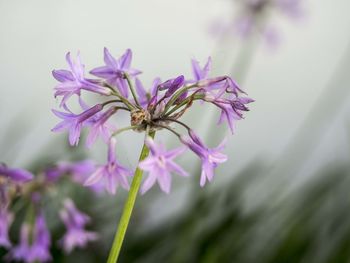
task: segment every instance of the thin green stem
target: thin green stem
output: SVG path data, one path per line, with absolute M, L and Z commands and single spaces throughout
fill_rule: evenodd
M 192 129 L 189 127 L 189 126 L 182 122 L 177 120 L 178 119 L 168 118 L 163 118 L 163 120 L 166 120 L 174 122 L 179 124 L 189 131 Z
M 123 103 L 131 110 L 135 109 L 135 106 L 131 103 L 124 97 L 121 95 L 117 93 L 113 93 L 113 95 L 117 96 L 120 100 L 122 100 Z
M 169 116 L 174 112 L 184 106 L 192 100 L 193 101 L 203 99 L 204 96 L 202 95 L 195 95 L 193 98 L 189 97 L 179 104 L 177 105 L 168 112 L 166 112 L 165 116 Z
M 117 231 L 114 238 L 113 244 L 110 251 L 107 263 L 113 263 L 117 262 L 123 242 L 125 235 L 130 219 L 136 199 L 141 183 L 143 171 L 139 168 L 137 168 L 134 174 L 133 180 L 131 186 L 122 214 L 118 227 Z M 139 161 L 144 160 L 148 156 L 149 152 L 148 148 L 144 143 L 140 156 Z M 154 139 L 155 133 L 154 131 L 148 135 Z
M 104 106 L 105 106 L 112 103 L 119 103 L 117 102 L 123 103 L 123 101 L 121 100 L 111 100 L 107 101 L 101 104 Z
M 179 138 L 181 138 L 181 135 L 173 129 L 166 125 L 158 124 L 154 124 L 158 127 L 160 127 L 168 130 L 174 134 Z
M 131 103 L 123 96 L 110 85 L 108 83 L 104 83 L 105 86 L 111 89 L 112 93 L 112 95 L 113 95 L 119 98 L 130 110 L 135 109 L 135 106 Z
M 134 87 L 131 81 L 130 76 L 126 73 L 124 73 L 125 79 L 127 80 L 129 88 L 131 92 L 133 97 L 136 104 L 139 108 L 142 108 L 137 98 Z

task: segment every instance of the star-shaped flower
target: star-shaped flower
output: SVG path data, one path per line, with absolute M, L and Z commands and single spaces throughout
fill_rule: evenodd
M 104 79 L 112 86 L 118 88 L 120 92 L 124 97 L 128 97 L 129 91 L 128 93 L 128 88 L 127 83 L 124 77 L 125 72 L 132 77 L 137 75 L 141 73 L 139 70 L 131 68 L 132 52 L 130 49 L 127 49 L 123 55 L 118 59 L 116 59 L 112 56 L 107 48 L 104 48 L 104 59 L 105 65 L 94 69 L 90 71 L 91 74 Z
M 150 172 L 147 178 L 144 182 L 141 188 L 141 194 L 147 192 L 157 181 L 162 191 L 169 193 L 171 186 L 171 172 L 175 172 L 182 176 L 188 176 L 187 172 L 172 160 L 184 152 L 185 148 L 179 148 L 168 151 L 167 152 L 163 144 L 158 145 L 150 138 L 146 138 L 146 143 L 150 150 L 150 156 L 146 158 L 146 159 L 139 163 L 139 167 L 144 170 Z
M 214 170 L 218 165 L 220 163 L 227 161 L 227 156 L 221 152 L 225 145 L 225 140 L 220 145 L 216 147 L 211 149 L 207 148 L 196 134 L 192 131 L 190 131 L 190 137 L 182 137 L 182 142 L 190 148 L 194 153 L 198 155 L 202 162 L 202 170 L 200 180 L 200 186 L 204 186 L 207 180 L 211 182 L 214 176 Z
M 121 185 L 124 189 L 129 190 L 129 185 L 127 177 L 132 175 L 132 172 L 126 168 L 120 165 L 116 158 L 116 139 L 112 137 L 109 142 L 108 149 L 108 159 L 107 164 L 98 167 L 96 171 L 87 179 L 84 185 L 89 186 L 97 183 L 102 180 L 107 191 L 112 194 L 115 194 L 118 186 Z
M 60 83 L 53 88 L 56 90 L 55 97 L 59 96 L 63 96 L 60 106 L 64 106 L 66 102 L 72 95 L 76 95 L 80 96 L 82 89 L 97 93 L 104 95 L 110 95 L 112 91 L 105 87 L 103 87 L 84 77 L 84 66 L 81 61 L 79 52 L 78 54 L 76 62 L 72 61 L 71 57 L 69 51 L 66 56 L 66 60 L 71 70 L 53 70 L 52 74 Z

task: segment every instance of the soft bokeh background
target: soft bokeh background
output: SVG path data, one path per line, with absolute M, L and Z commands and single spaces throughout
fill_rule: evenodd
M 271 21 L 279 28 L 282 39 L 278 48 L 273 50 L 260 40 L 252 51 L 247 44 L 236 36 L 221 38 L 213 37 L 212 24 L 219 19 L 228 20 L 238 9 L 230 0 L 200 0 L 96 1 L 0 0 L 0 116 L 1 120 L 0 139 L 0 160 L 12 166 L 28 167 L 41 156 L 67 159 L 61 141 L 53 148 L 54 143 L 65 136 L 49 131 L 58 121 L 50 111 L 59 105 L 53 97 L 54 81 L 50 70 L 66 67 L 64 56 L 67 51 L 81 52 L 83 61 L 88 69 L 101 65 L 103 47 L 108 47 L 115 56 L 119 55 L 127 48 L 132 48 L 134 55 L 133 66 L 143 71 L 142 80 L 149 84 L 156 75 L 165 80 L 180 74 L 191 75 L 190 59 L 195 58 L 203 62 L 210 56 L 214 58 L 213 74 L 229 75 L 240 80 L 241 87 L 256 101 L 244 121 L 239 122 L 235 136 L 229 138 L 226 152 L 230 158 L 218 171 L 215 181 L 203 190 L 196 184 L 200 177 L 177 180 L 169 197 L 155 189 L 139 201 L 140 217 L 136 215 L 126 243 L 125 262 L 154 262 L 172 255 L 172 262 L 232 262 L 256 262 L 256 256 L 266 251 L 266 262 L 301 262 L 299 258 L 285 260 L 276 251 L 289 229 L 306 227 L 302 222 L 309 222 L 308 218 L 316 218 L 307 229 L 300 231 L 300 243 L 292 239 L 281 252 L 302 244 L 302 249 L 297 249 L 290 255 L 303 255 L 303 262 L 344 262 L 342 258 L 337 261 L 327 261 L 332 252 L 316 251 L 327 242 L 340 250 L 338 241 L 347 238 L 349 215 L 338 212 L 349 208 L 349 196 L 340 182 L 349 184 L 349 99 L 350 31 L 349 0 L 304 0 L 304 18 L 294 22 L 279 14 L 272 14 Z M 102 230 L 106 238 L 93 249 L 102 255 L 108 249 L 124 197 L 121 192 L 115 197 L 95 200 L 96 221 L 101 217 L 101 211 L 108 210 Z M 187 118 L 212 147 L 219 141 L 211 130 L 216 131 L 216 115 L 209 110 L 203 112 L 197 109 Z M 135 164 L 143 137 L 129 134 L 122 141 L 119 150 L 123 156 L 123 161 L 130 166 Z M 254 52 L 245 77 L 236 76 L 232 69 L 243 52 Z M 219 249 L 214 246 L 186 247 L 187 243 L 196 242 L 201 238 L 233 245 Z M 338 238 L 336 230 L 324 230 L 326 218 L 336 218 L 344 228 Z M 99 144 L 87 154 L 102 163 L 105 157 L 105 146 Z M 185 168 L 195 173 L 198 160 L 189 156 L 189 161 L 181 160 Z M 269 233 L 273 233 L 277 239 L 267 253 L 264 244 L 271 241 Z M 205 212 L 197 211 L 191 201 L 205 203 Z M 328 193 L 344 193 L 339 199 L 328 200 Z M 318 228 L 326 232 L 320 239 L 314 240 Z M 317 215 L 327 203 L 329 207 L 324 216 Z M 230 201 L 206 202 L 206 198 Z M 309 204 L 317 203 L 321 208 L 314 209 Z M 162 134 L 161 139 L 176 144 Z M 309 211 L 307 215 L 298 215 L 300 211 Z M 242 228 L 247 230 L 243 234 L 238 231 Z M 158 240 L 152 243 L 146 237 Z M 141 233 L 151 228 L 150 233 Z M 213 234 L 205 235 L 211 229 Z M 328 238 L 336 235 L 336 240 Z M 192 253 L 192 258 L 184 256 Z

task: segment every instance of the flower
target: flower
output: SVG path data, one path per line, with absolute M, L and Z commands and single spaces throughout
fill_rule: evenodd
M 11 180 L 14 182 L 20 183 L 27 182 L 33 179 L 34 175 L 29 172 L 25 170 L 16 168 L 9 168 L 5 165 L 4 164 L 0 164 L 0 177 L 2 176 Z
M 29 262 L 33 262 L 37 261 L 42 262 L 46 262 L 51 260 L 50 248 L 51 244 L 51 239 L 49 230 L 47 228 L 45 219 L 42 213 L 39 213 L 36 218 L 33 235 L 34 239 L 33 243 L 31 244 L 30 249 L 28 256 Z
M 20 236 L 20 242 L 17 246 L 13 247 L 7 255 L 7 259 L 11 261 L 18 261 L 31 262 L 29 244 L 28 242 L 30 230 L 30 226 L 26 223 L 25 223 L 21 225 Z
M 190 133 L 190 137 L 181 137 L 182 142 L 186 145 L 201 159 L 202 163 L 202 170 L 200 180 L 200 186 L 203 187 L 208 179 L 209 183 L 214 178 L 214 170 L 218 164 L 227 161 L 227 156 L 220 152 L 224 147 L 226 141 L 224 141 L 218 146 L 212 149 L 207 148 L 196 134 L 191 130 Z
M 49 168 L 45 171 L 46 179 L 50 182 L 56 182 L 61 176 L 65 175 L 69 175 L 72 180 L 77 183 L 83 185 L 88 177 L 94 172 L 96 167 L 92 160 L 81 160 L 83 161 L 72 162 L 74 163 L 68 162 L 60 162 L 54 167 Z M 97 193 L 102 192 L 103 188 L 101 184 L 95 184 L 88 187 L 93 191 Z
M 23 261 L 28 263 L 39 262 L 49 262 L 52 258 L 50 253 L 51 239 L 50 234 L 47 228 L 46 224 L 45 219 L 42 213 L 38 213 L 36 217 L 34 226 L 33 231 L 30 231 L 31 226 L 27 223 L 23 223 L 21 227 L 20 236 L 20 242 L 17 246 L 13 247 L 7 256 L 8 260 Z M 33 240 L 30 244 L 29 240 Z
M 120 92 L 124 97 L 128 97 L 128 89 L 126 81 L 124 78 L 124 74 L 126 73 L 132 77 L 137 75 L 141 73 L 141 71 L 131 68 L 132 52 L 130 49 L 127 49 L 123 55 L 117 60 L 111 55 L 107 48 L 104 48 L 104 59 L 105 65 L 94 69 L 90 71 L 91 74 L 101 78 L 106 79 L 109 84 L 113 86 L 118 88 Z
M 81 131 L 81 129 L 85 121 L 92 117 L 103 109 L 103 105 L 102 104 L 98 104 L 85 111 L 80 114 L 75 114 L 70 111 L 68 112 L 61 112 L 56 110 L 52 110 L 52 111 L 55 115 L 63 120 L 52 129 L 52 131 L 57 132 L 68 129 L 69 131 L 69 141 L 72 146 L 74 145 L 78 145 Z
M 302 0 L 244 0 L 240 1 L 236 1 L 239 6 L 237 16 L 229 21 L 224 21 L 220 19 L 219 23 L 215 23 L 215 32 L 221 32 L 221 36 L 229 34 L 233 34 L 237 35 L 243 39 L 248 39 L 255 34 L 260 34 L 269 46 L 273 48 L 279 44 L 281 38 L 277 28 L 274 27 L 274 23 L 271 23 L 266 19 L 272 12 L 281 13 L 292 19 L 297 19 L 302 18 L 304 13 L 301 4 Z
M 85 121 L 85 125 L 90 127 L 91 128 L 88 136 L 86 141 L 86 145 L 87 147 L 91 147 L 92 145 L 101 134 L 102 139 L 107 143 L 111 133 L 111 131 L 113 131 L 117 128 L 107 120 L 117 111 L 117 107 L 112 107 L 107 110 L 108 111 L 102 112 L 98 112 L 90 118 Z M 88 110 L 90 108 L 80 97 L 79 99 L 79 103 L 81 107 L 84 111 Z
M 11 246 L 11 242 L 10 242 L 8 234 L 9 228 L 13 220 L 13 214 L 9 212 L 8 212 L 6 208 L 0 207 L 0 247 L 10 248 Z
M 243 118 L 243 114 L 242 111 L 249 111 L 249 109 L 244 105 L 254 101 L 253 99 L 246 97 L 242 97 L 238 98 L 234 98 L 230 100 L 228 98 L 227 100 L 223 99 L 218 99 L 208 100 L 210 101 L 215 105 L 221 109 L 221 112 L 218 124 L 220 124 L 226 121 L 232 133 L 233 134 L 235 130 L 235 122 Z
M 147 178 L 144 182 L 141 188 L 141 193 L 143 194 L 149 190 L 155 183 L 157 181 L 162 191 L 166 193 L 170 193 L 171 183 L 171 177 L 170 173 L 175 172 L 182 176 L 188 176 L 188 173 L 179 166 L 172 160 L 184 152 L 185 148 L 180 148 L 174 149 L 170 151 L 166 151 L 165 147 L 161 144 L 157 145 L 151 138 L 147 138 L 146 143 L 150 150 L 150 156 L 145 159 L 139 163 L 139 167 L 144 170 L 149 172 L 149 176 Z
M 284 13 L 292 18 L 299 18 L 303 16 L 303 11 L 301 7 L 301 0 L 277 0 L 276 3 L 280 10 Z
M 210 71 L 212 62 L 211 57 L 209 57 L 206 64 L 205 64 L 203 68 L 201 68 L 198 61 L 193 59 L 192 59 L 191 63 L 192 67 L 192 71 L 194 78 L 193 82 L 197 82 L 201 80 L 207 79 Z
M 85 214 L 78 210 L 71 199 L 66 199 L 64 202 L 64 208 L 60 212 L 60 217 L 66 227 L 67 231 L 61 240 L 59 241 L 63 247 L 63 248 L 66 253 L 70 253 L 75 247 L 84 248 L 88 242 L 97 240 L 98 236 L 96 233 L 85 230 L 85 226 L 91 219 Z
M 91 147 L 98 137 L 99 136 L 101 136 L 105 142 L 109 142 L 108 141 L 111 135 L 111 131 L 116 129 L 115 126 L 108 122 L 108 119 L 118 110 L 114 107 L 111 107 L 106 111 L 102 114 L 101 114 L 97 120 L 96 119 L 92 125 L 91 123 L 91 128 L 88 136 L 86 142 L 87 147 Z
M 108 159 L 107 164 L 101 166 L 97 168 L 95 172 L 88 178 L 84 184 L 86 186 L 90 186 L 97 183 L 102 180 L 107 191 L 112 194 L 115 194 L 118 186 L 121 185 L 124 189 L 129 190 L 129 184 L 126 176 L 131 176 L 132 173 L 126 168 L 120 165 L 116 158 L 116 154 L 115 150 L 116 144 L 116 138 L 111 138 L 109 142 L 108 149 Z
M 59 96 L 63 96 L 60 106 L 64 106 L 66 102 L 71 96 L 75 94 L 80 96 L 82 88 L 83 89 L 104 95 L 108 95 L 112 92 L 108 88 L 104 87 L 98 85 L 92 81 L 84 77 L 84 66 L 81 61 L 79 52 L 78 54 L 76 63 L 73 62 L 71 58 L 69 51 L 66 56 L 66 60 L 71 70 L 72 71 L 64 70 L 53 70 L 52 75 L 60 82 L 55 88 L 56 92 L 55 93 L 55 97 Z

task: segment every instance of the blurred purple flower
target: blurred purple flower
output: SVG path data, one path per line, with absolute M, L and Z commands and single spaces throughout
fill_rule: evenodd
M 9 260 L 19 261 L 23 261 L 28 263 L 39 262 L 47 262 L 53 260 L 50 253 L 51 239 L 50 234 L 47 228 L 46 224 L 45 219 L 42 213 L 39 213 L 36 218 L 33 230 L 34 231 L 30 231 L 30 225 L 26 223 L 23 223 L 21 228 L 20 235 L 20 243 L 16 246 L 12 248 L 7 256 Z M 29 240 L 32 240 L 31 244 L 30 244 Z
M 4 164 L 0 164 L 0 177 L 4 177 L 16 183 L 20 183 L 27 182 L 33 179 L 35 177 L 31 173 L 25 170 L 16 168 L 9 168 L 5 165 Z
M 52 129 L 52 131 L 57 132 L 59 132 L 68 129 L 69 131 L 69 141 L 72 146 L 74 145 L 78 145 L 80 136 L 81 130 L 85 121 L 92 117 L 103 109 L 103 105 L 102 104 L 98 104 L 79 114 L 75 114 L 70 111 L 66 112 L 61 112 L 56 110 L 52 110 L 52 111 L 55 115 L 63 120 Z M 65 106 L 66 110 L 69 110 L 66 108 Z
M 33 235 L 34 240 L 30 247 L 30 250 L 28 256 L 29 262 L 33 262 L 37 261 L 42 262 L 46 262 L 51 260 L 50 248 L 51 244 L 51 239 L 49 230 L 47 228 L 45 219 L 42 213 L 39 213 L 36 218 Z
M 270 15 L 271 11 L 279 12 L 287 16 L 292 19 L 298 19 L 303 17 L 304 13 L 302 7 L 301 0 L 242 0 L 238 2 L 240 9 L 238 16 L 229 22 L 223 21 L 216 23 L 215 32 L 221 32 L 221 35 L 235 34 L 244 39 L 246 39 L 255 34 L 259 34 L 262 35 L 267 44 L 272 48 L 276 48 L 280 43 L 281 37 L 278 31 L 274 26 L 274 24 L 268 22 L 266 18 Z
M 69 66 L 71 71 L 65 70 L 53 70 L 52 75 L 60 82 L 55 88 L 56 92 L 55 93 L 55 97 L 59 96 L 63 96 L 60 106 L 64 106 L 66 102 L 71 96 L 75 94 L 80 96 L 81 90 L 83 89 L 104 95 L 110 95 L 111 91 L 108 88 L 97 85 L 96 83 L 84 77 L 84 66 L 81 61 L 79 52 L 78 54 L 76 63 L 73 62 L 71 58 L 69 51 L 66 56 L 66 60 Z
M 48 181 L 53 182 L 57 181 L 61 176 L 65 175 L 69 175 L 72 180 L 77 183 L 83 185 L 88 177 L 97 169 L 93 161 L 89 160 L 82 160 L 84 161 L 72 162 L 74 163 L 68 162 L 60 162 L 54 167 L 50 168 L 45 171 L 46 177 Z M 88 187 L 94 192 L 99 193 L 103 191 L 103 184 L 95 184 Z
M 67 231 L 61 240 L 59 241 L 63 247 L 63 248 L 66 253 L 70 253 L 75 247 L 84 248 L 88 242 L 97 240 L 98 236 L 96 233 L 85 230 L 85 225 L 90 221 L 90 217 L 78 210 L 71 199 L 66 199 L 64 202 L 64 208 L 60 212 L 60 217 L 66 227 Z
M 171 183 L 171 172 L 175 172 L 182 176 L 188 176 L 188 173 L 179 166 L 172 160 L 184 152 L 185 148 L 179 148 L 168 151 L 167 152 L 163 144 L 157 145 L 155 143 L 151 138 L 147 138 L 146 143 L 150 150 L 150 156 L 146 158 L 146 159 L 139 163 L 139 167 L 144 170 L 150 172 L 147 178 L 144 182 L 141 188 L 141 193 L 143 194 L 149 190 L 157 181 L 162 191 L 166 193 L 170 193 Z
M 8 234 L 11 223 L 12 225 L 13 218 L 13 214 L 8 211 L 7 210 L 5 207 L 1 207 L 0 205 L 0 247 L 10 248 L 11 247 L 11 243 L 9 239 L 9 235 Z
M 126 73 L 133 77 L 141 73 L 141 71 L 131 68 L 132 52 L 130 49 L 127 49 L 125 53 L 118 59 L 115 59 L 110 53 L 107 48 L 104 48 L 104 59 L 105 65 L 94 69 L 89 72 L 98 77 L 105 79 L 111 85 L 118 88 L 120 92 L 124 97 L 128 97 L 128 93 L 129 94 L 126 80 L 124 78 L 124 74 Z
M 27 223 L 23 223 L 20 230 L 20 238 L 19 242 L 20 242 L 17 246 L 13 247 L 7 255 L 6 258 L 10 261 L 18 261 L 31 262 L 30 254 L 29 239 L 30 227 Z
M 303 17 L 304 13 L 301 6 L 301 0 L 276 0 L 276 4 L 279 9 L 285 14 L 289 16 L 294 19 L 297 19 Z
M 115 194 L 118 186 L 121 185 L 124 189 L 129 190 L 129 184 L 126 176 L 131 176 L 132 172 L 126 168 L 120 165 L 116 158 L 116 138 L 111 138 L 108 145 L 108 159 L 107 164 L 101 166 L 97 168 L 95 172 L 85 181 L 85 186 L 90 186 L 99 182 L 102 181 L 107 191 L 112 194 Z
M 214 178 L 214 170 L 218 164 L 227 161 L 227 156 L 219 151 L 223 150 L 225 143 L 225 141 L 218 146 L 212 149 L 207 148 L 196 134 L 191 130 L 190 133 L 190 137 L 186 137 L 182 136 L 181 138 L 183 143 L 189 147 L 194 153 L 198 155 L 202 162 L 202 169 L 200 181 L 200 185 L 203 187 L 208 179 L 209 183 Z

